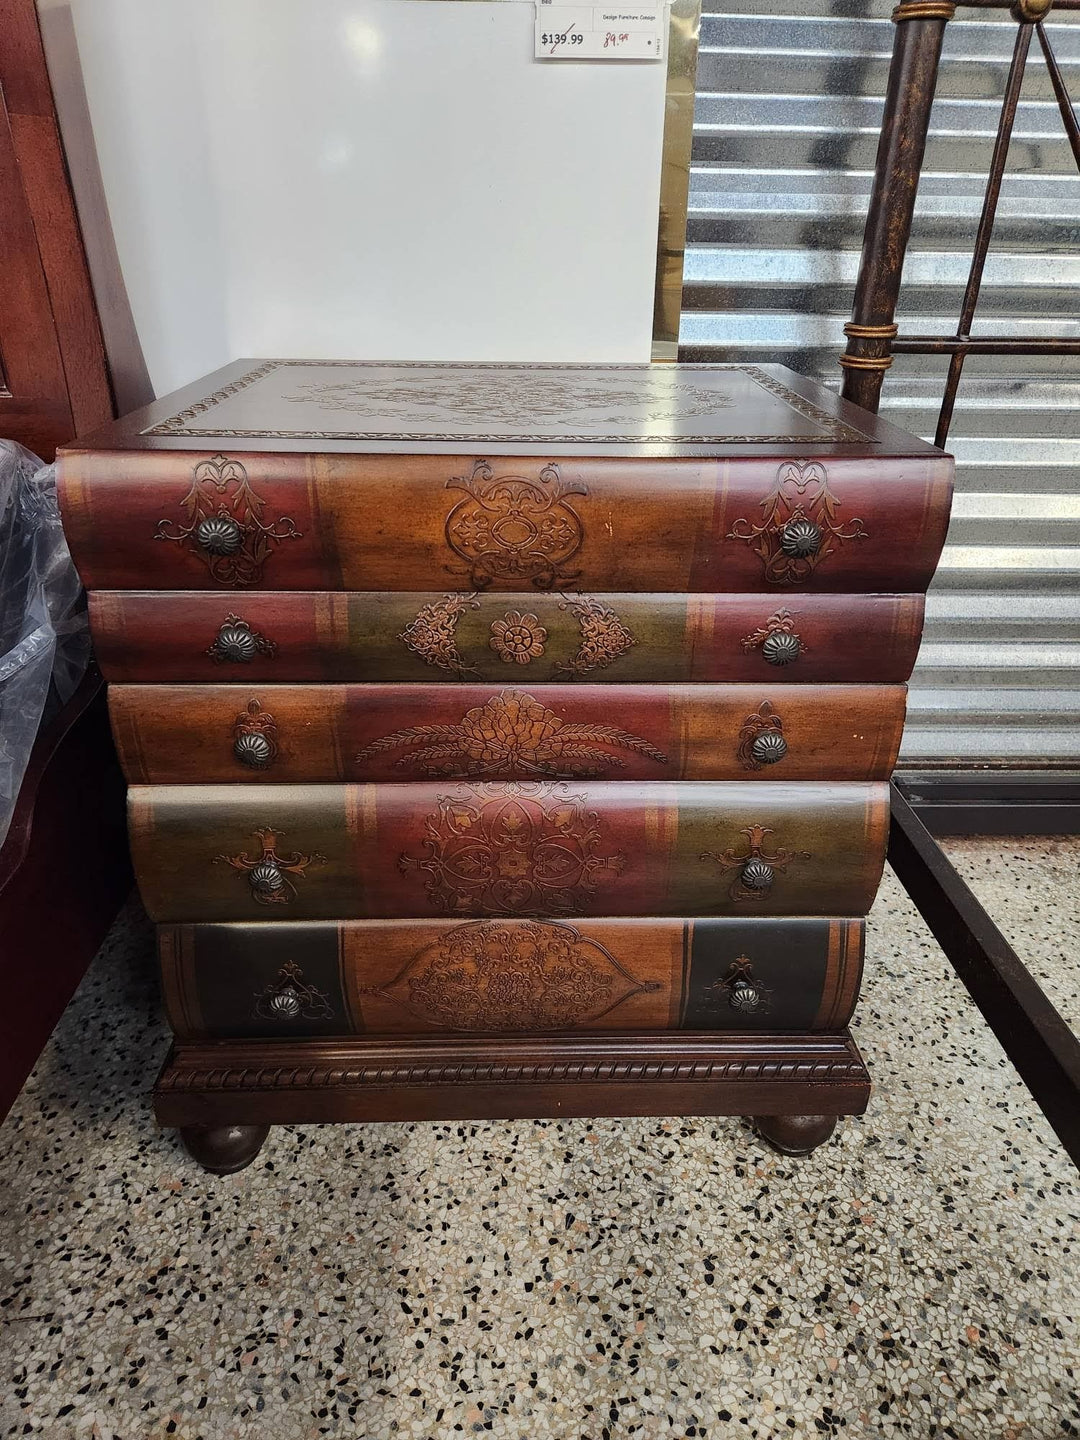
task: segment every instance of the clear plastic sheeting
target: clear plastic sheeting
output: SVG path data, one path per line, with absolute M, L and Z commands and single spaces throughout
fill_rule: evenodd
M 4 842 L 32 748 L 40 727 L 71 697 L 86 671 L 90 657 L 85 598 L 63 534 L 56 494 L 55 466 L 44 466 L 34 454 L 12 442 L 0 440 L 0 844 Z

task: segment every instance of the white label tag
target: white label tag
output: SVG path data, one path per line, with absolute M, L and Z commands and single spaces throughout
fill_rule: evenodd
M 620 7 L 568 5 L 549 0 L 536 0 L 535 57 L 545 59 L 663 59 L 666 7 L 665 3 L 635 4 Z

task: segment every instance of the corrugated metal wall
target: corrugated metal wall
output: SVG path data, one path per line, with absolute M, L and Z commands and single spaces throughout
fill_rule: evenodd
M 680 359 L 779 361 L 838 388 L 843 324 L 849 315 L 893 36 L 890 4 L 854 5 L 845 0 L 775 0 L 764 17 L 743 0 L 706 0 L 701 31 Z M 929 599 L 925 640 L 913 681 L 902 763 L 1077 764 L 1080 753 L 1080 359 L 978 357 L 967 361 L 949 443 L 957 461 L 957 491 L 949 540 Z M 949 24 L 898 316 L 902 331 L 954 333 L 1016 26 L 1007 17 L 964 10 Z M 1080 334 L 1080 183 L 1037 44 L 1028 68 L 974 333 Z M 898 357 L 885 379 L 881 413 L 928 439 L 933 433 L 946 365 L 937 357 Z M 1046 26 L 1074 100 L 1080 98 L 1080 18 Z

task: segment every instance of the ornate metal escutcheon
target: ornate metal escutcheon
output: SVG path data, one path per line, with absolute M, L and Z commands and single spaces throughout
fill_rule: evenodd
M 739 956 L 732 963 L 727 973 L 707 988 L 710 998 L 727 1005 L 740 1013 L 749 1015 L 769 1011 L 772 991 L 758 982 L 752 972 L 752 963 L 747 956 Z
M 746 770 L 756 770 L 780 762 L 788 752 L 787 742 L 783 735 L 783 722 L 769 701 L 761 701 L 758 710 L 744 720 L 738 735 L 737 759 L 740 765 Z
M 218 663 L 242 664 L 251 662 L 260 655 L 270 659 L 276 652 L 276 644 L 268 640 L 239 616 L 231 613 L 226 615 L 213 642 L 204 653 Z
M 274 547 L 286 540 L 302 538 L 292 518 L 282 516 L 268 524 L 263 518 L 265 500 L 252 489 L 244 465 L 219 453 L 195 465 L 190 488 L 179 504 L 185 518 L 181 524 L 167 518 L 159 521 L 154 538 L 178 544 L 204 562 L 216 583 L 234 586 L 256 585 L 262 581 L 264 567 Z
M 236 718 L 233 728 L 233 755 L 238 762 L 252 769 L 267 769 L 278 754 L 278 730 L 274 717 L 263 709 L 259 700 L 253 698 L 243 713 Z
M 794 628 L 795 616 L 785 608 L 781 608 L 768 618 L 764 625 L 743 638 L 741 642 L 743 651 L 748 653 L 756 648 L 760 648 L 763 659 L 771 665 L 782 667 L 797 661 L 808 648 Z
M 762 902 L 768 897 L 777 872 L 783 873 L 794 861 L 812 859 L 810 852 L 785 850 L 768 851 L 765 846 L 765 838 L 774 832 L 769 828 L 754 824 L 741 832 L 747 837 L 748 849 L 743 853 L 730 846 L 722 852 L 710 851 L 701 853 L 702 861 L 713 861 L 720 867 L 721 873 L 735 872 L 729 891 L 731 898 L 736 901 Z
M 289 961 L 280 967 L 275 978 L 264 989 L 253 996 L 252 1017 L 287 1022 L 300 1019 L 311 1020 L 333 1019 L 333 1012 L 326 994 L 312 985 L 305 983 L 303 971 L 295 962 Z
M 869 538 L 860 518 L 840 522 L 841 502 L 830 486 L 827 471 L 820 462 L 787 461 L 779 467 L 772 489 L 760 503 L 762 517 L 759 523 L 742 517 L 736 520 L 726 538 L 745 542 L 761 558 L 767 582 L 779 585 L 805 584 L 819 564 L 849 541 Z
M 297 893 L 293 879 L 303 877 L 309 866 L 326 862 L 326 857 L 317 853 L 305 855 L 298 852 L 290 856 L 278 854 L 277 845 L 283 833 L 266 827 L 253 832 L 261 843 L 261 853 L 255 857 L 243 852 L 235 856 L 217 855 L 213 863 L 225 863 L 246 877 L 253 899 L 261 905 L 282 905 L 291 903 Z

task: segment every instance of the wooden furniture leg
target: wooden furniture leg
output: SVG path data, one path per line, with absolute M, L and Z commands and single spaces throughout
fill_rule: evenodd
M 221 1176 L 235 1173 L 249 1165 L 257 1156 L 269 1134 L 270 1126 L 266 1124 L 207 1126 L 196 1125 L 181 1127 L 180 1138 L 189 1155 L 206 1170 Z
M 787 1115 L 754 1116 L 754 1122 L 760 1136 L 774 1148 L 786 1155 L 800 1156 L 809 1154 L 831 1136 L 837 1124 L 837 1115 Z

